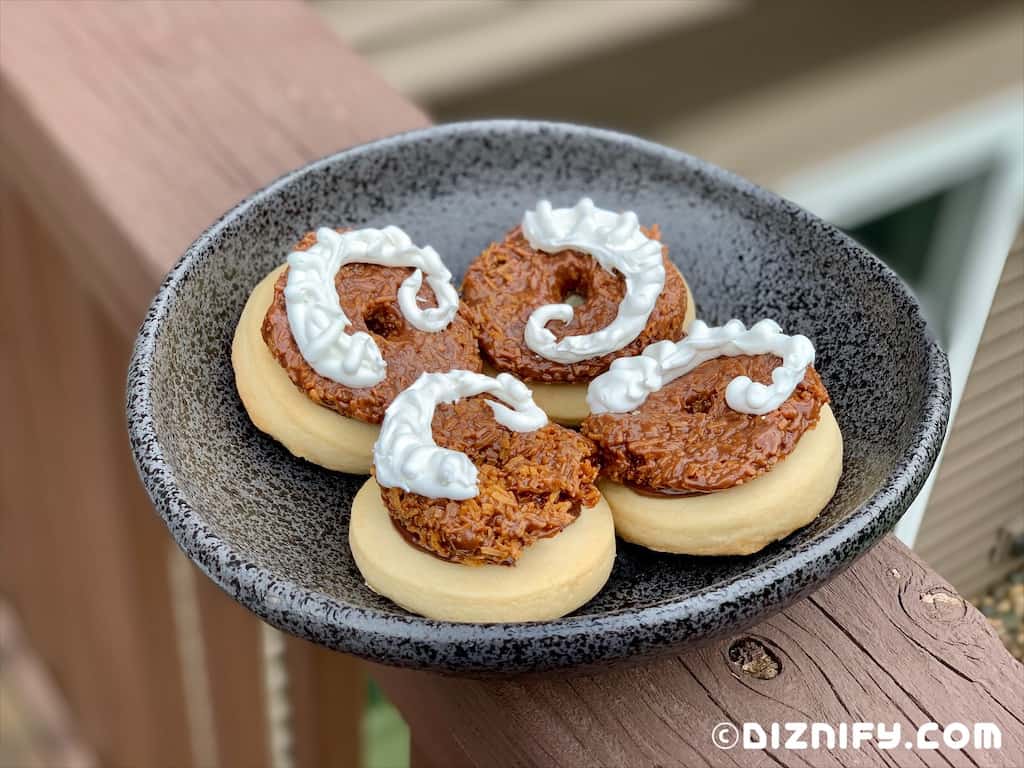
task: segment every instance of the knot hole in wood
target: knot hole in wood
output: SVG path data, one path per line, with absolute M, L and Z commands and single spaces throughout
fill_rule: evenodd
M 766 641 L 753 637 L 747 636 L 736 640 L 728 647 L 727 658 L 734 675 L 750 677 L 761 680 L 770 680 L 778 676 L 782 670 L 782 665 L 778 656 Z
M 957 622 L 965 618 L 967 611 L 967 606 L 964 599 L 947 587 L 937 586 L 920 592 L 919 600 L 923 611 L 929 620 L 950 623 Z

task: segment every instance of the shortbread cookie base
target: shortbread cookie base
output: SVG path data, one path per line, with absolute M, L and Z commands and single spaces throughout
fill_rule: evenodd
M 842 469 L 843 443 L 840 431 L 830 406 L 821 407 L 818 424 L 802 436 L 793 451 L 767 473 L 742 485 L 708 494 L 676 497 L 659 497 L 644 495 L 618 483 L 603 481 L 599 485 L 612 510 L 618 535 L 625 540 L 662 552 L 695 555 L 744 555 L 753 553 L 814 520 L 834 495 Z
M 261 331 L 264 316 L 273 300 L 275 282 L 286 267 L 282 265 L 264 278 L 252 292 L 244 308 L 236 330 L 232 346 L 232 359 L 237 389 L 250 418 L 259 429 L 277 440 L 295 455 L 332 470 L 368 475 L 372 462 L 372 448 L 380 431 L 378 426 L 347 417 L 315 403 L 296 387 L 265 344 Z
M 380 488 L 374 478 L 370 478 L 357 493 L 352 505 L 348 540 L 356 563 L 368 587 L 409 611 L 434 619 L 458 622 L 500 623 L 551 620 L 564 615 L 587 603 L 606 583 L 615 558 L 615 533 L 610 510 L 603 497 L 596 506 L 583 509 L 577 520 L 553 537 L 539 540 L 526 548 L 515 566 L 457 564 L 439 558 L 409 543 L 396 529 L 381 499 Z

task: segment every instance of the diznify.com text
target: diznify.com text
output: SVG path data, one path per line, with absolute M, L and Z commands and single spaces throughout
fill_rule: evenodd
M 935 750 L 939 748 L 997 750 L 1001 748 L 1003 734 L 995 723 L 975 723 L 971 725 L 955 722 L 942 725 L 933 722 L 925 723 L 913 729 L 906 729 L 899 723 L 881 723 L 861 722 L 833 724 L 796 722 L 766 723 L 746 722 L 739 726 L 731 722 L 720 722 L 711 731 L 712 740 L 716 747 L 725 750 L 736 748 L 743 749 L 830 750 L 861 749 L 873 744 L 879 750 Z

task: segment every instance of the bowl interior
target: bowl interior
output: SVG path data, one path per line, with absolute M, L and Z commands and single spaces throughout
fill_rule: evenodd
M 387 644 L 400 635 L 439 644 L 441 637 L 508 642 L 516 628 L 460 628 L 413 618 L 364 586 L 348 550 L 346 517 L 350 500 L 365 478 L 332 473 L 299 460 L 252 426 L 236 393 L 229 353 L 232 336 L 247 294 L 265 274 L 283 261 L 291 245 L 316 226 L 402 226 L 418 244 L 433 244 L 459 279 L 470 261 L 542 196 L 565 206 L 588 194 L 601 207 L 635 209 L 642 223 L 661 225 L 663 242 L 692 287 L 700 317 L 715 325 L 736 316 L 749 323 L 770 316 L 787 332 L 810 336 L 845 439 L 844 471 L 836 496 L 816 522 L 752 557 L 700 559 L 656 554 L 621 542 L 614 573 L 601 593 L 577 613 L 542 630 L 554 634 L 601 620 L 641 615 L 637 632 L 659 616 L 686 620 L 672 625 L 669 638 L 637 637 L 634 651 L 708 635 L 776 608 L 835 571 L 897 521 L 925 477 L 945 428 L 945 362 L 925 328 L 916 305 L 890 271 L 840 233 L 769 193 L 684 155 L 607 132 L 519 122 L 475 124 L 400 137 L 327 159 L 283 179 L 231 212 L 196 242 L 168 278 L 142 330 L 128 392 L 132 438 L 145 482 L 180 543 L 220 584 L 277 625 L 328 644 L 387 661 L 432 665 L 397 652 Z M 620 656 L 629 632 L 620 626 Z M 449 658 L 434 665 L 459 667 Z

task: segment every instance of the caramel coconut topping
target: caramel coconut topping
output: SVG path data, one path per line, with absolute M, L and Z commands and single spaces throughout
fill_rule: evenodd
M 793 450 L 802 435 L 817 424 L 821 406 L 830 399 L 814 367 L 808 367 L 805 376 L 781 406 L 761 416 L 733 410 L 726 401 L 726 387 L 740 375 L 764 384 L 772 383 L 772 371 L 783 362 L 777 356 L 766 354 L 714 358 L 649 394 L 643 404 L 631 412 L 591 414 L 582 424 L 581 433 L 597 443 L 605 477 L 643 492 L 670 495 L 713 492 L 737 486 L 764 474 Z
M 514 565 L 524 549 L 539 539 L 554 536 L 577 519 L 582 507 L 596 504 L 600 495 L 595 485 L 598 469 L 594 444 L 576 432 L 550 423 L 536 431 L 516 432 L 498 423 L 485 395 L 437 406 L 432 423 L 433 439 L 441 447 L 466 454 L 478 468 L 476 496 L 466 499 L 430 498 L 395 487 L 381 488 L 382 498 L 395 525 L 411 543 L 448 561 L 473 565 L 490 564 Z
M 687 298 L 685 284 L 679 272 L 663 254 L 664 285 L 642 331 L 629 343 L 616 351 L 570 363 L 547 359 L 529 348 L 525 334 L 530 317 L 543 305 L 576 304 L 569 323 L 552 320 L 545 326 L 559 340 L 596 334 L 615 323 L 626 292 L 626 279 L 621 275 L 605 268 L 591 255 L 570 248 L 554 253 L 542 252 L 531 246 L 520 227 L 516 227 L 502 241 L 491 244 L 468 268 L 462 287 L 464 303 L 468 306 L 484 354 L 498 370 L 512 373 L 527 382 L 587 382 L 606 370 L 615 358 L 638 354 L 648 345 L 660 339 L 679 339 L 686 312 Z M 657 226 L 640 230 L 650 239 L 657 240 L 660 235 Z
M 461 307 L 444 330 L 437 332 L 420 331 L 410 323 L 399 306 L 398 294 L 403 283 L 416 270 L 360 263 L 347 263 L 338 270 L 335 280 L 341 307 L 351 324 L 345 331 L 370 334 L 386 364 L 386 377 L 374 386 L 353 388 L 318 374 L 304 357 L 297 344 L 290 328 L 285 295 L 288 279 L 287 269 L 275 284 L 274 299 L 264 319 L 262 333 L 265 343 L 296 386 L 315 402 L 346 416 L 370 423 L 380 423 L 387 407 L 398 393 L 407 388 L 425 371 L 444 371 L 455 368 L 479 372 L 482 365 L 473 331 Z M 424 310 L 438 306 L 431 285 L 424 283 L 416 295 L 417 305 Z M 303 252 L 316 242 L 316 233 L 309 233 L 294 248 Z

